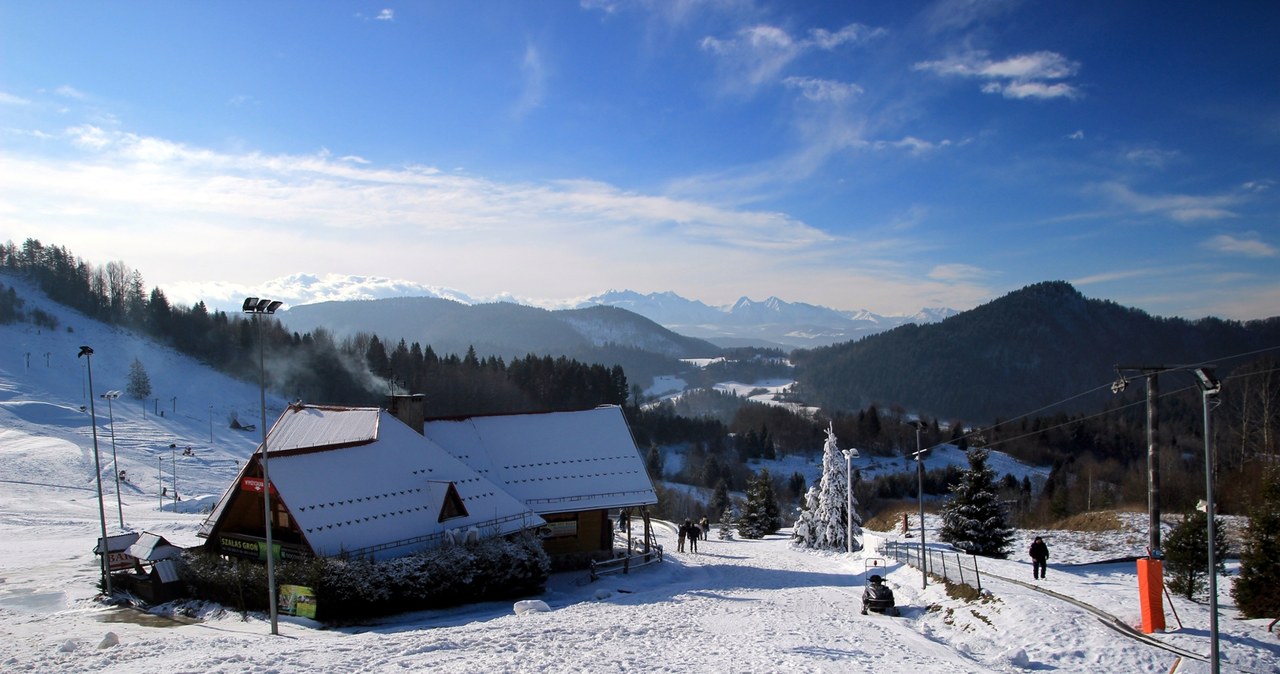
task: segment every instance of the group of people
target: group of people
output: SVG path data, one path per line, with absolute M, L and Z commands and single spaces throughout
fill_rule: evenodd
M 678 552 L 685 552 L 686 544 L 687 540 L 690 553 L 697 553 L 697 543 L 699 539 L 706 541 L 710 527 L 708 519 L 704 516 L 700 521 L 693 521 L 687 517 L 678 529 Z

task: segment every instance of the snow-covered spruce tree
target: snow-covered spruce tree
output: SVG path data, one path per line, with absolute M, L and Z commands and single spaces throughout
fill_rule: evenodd
M 775 532 L 781 528 L 780 510 L 773 487 L 771 478 L 767 469 L 762 469 L 756 478 L 750 480 L 747 491 L 747 501 L 737 523 L 738 532 L 741 537 L 751 539 L 758 539 Z
M 1203 512 L 1196 511 L 1184 515 L 1181 521 L 1173 528 L 1165 539 L 1163 547 L 1165 568 L 1170 590 L 1190 599 L 1207 588 L 1208 552 L 1207 548 L 1208 516 Z M 1218 573 L 1225 573 L 1225 557 L 1228 551 L 1222 519 L 1215 518 L 1215 565 Z
M 862 549 L 857 537 L 861 532 L 861 518 L 855 510 L 849 512 L 849 486 L 848 463 L 843 453 L 838 447 L 833 427 L 829 426 L 824 446 L 823 471 L 817 486 L 806 493 L 804 506 L 794 526 L 794 537 L 799 543 L 811 548 L 847 550 L 847 539 L 849 531 L 849 517 L 853 519 L 853 550 Z
M 1262 503 L 1250 513 L 1249 521 L 1244 538 L 1239 573 L 1231 589 L 1231 594 L 1241 612 L 1249 618 L 1280 617 L 1280 594 L 1276 588 L 1280 587 L 1280 470 L 1271 470 L 1264 480 Z
M 143 400 L 150 396 L 152 389 L 149 377 L 143 365 L 139 359 L 135 358 L 130 367 L 126 391 L 129 396 L 136 400 Z
M 732 506 L 724 508 L 720 517 L 718 536 L 720 540 L 733 540 L 733 530 L 736 520 L 736 515 Z
M 972 449 L 968 451 L 969 468 L 961 474 L 960 482 L 952 488 L 952 497 L 942 508 L 942 525 L 938 535 L 941 539 L 968 553 L 1002 559 L 1007 557 L 1013 537 L 1013 530 L 1009 525 L 1005 508 L 998 498 L 995 480 L 995 471 L 987 466 L 988 451 L 984 449 Z

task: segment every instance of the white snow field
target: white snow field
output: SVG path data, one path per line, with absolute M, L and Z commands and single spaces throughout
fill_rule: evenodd
M 111 463 L 110 419 L 114 418 L 116 455 L 127 476 L 119 497 L 126 527 L 161 534 L 177 545 L 194 545 L 202 517 L 255 447 L 260 435 L 227 427 L 233 410 L 243 423 L 258 423 L 257 383 L 236 381 L 145 340 L 95 323 L 23 289 L 23 297 L 59 318 L 59 328 L 40 330 L 29 324 L 0 326 L 0 671 L 7 672 L 658 672 L 1171 672 L 1209 672 L 1208 606 L 1174 598 L 1178 619 L 1167 610 L 1168 630 L 1145 641 L 1132 638 L 1067 597 L 1133 626 L 1140 622 L 1134 563 L 1074 564 L 1137 554 L 1146 541 L 1142 515 L 1125 518 L 1134 528 L 1106 534 L 1022 531 L 1011 561 L 980 560 L 989 597 L 973 603 L 951 598 L 937 582 L 922 590 L 920 572 L 889 561 L 886 574 L 903 616 L 858 615 L 865 565 L 891 534 L 866 534 L 867 553 L 815 552 L 793 548 L 784 533 L 761 540 L 718 540 L 715 530 L 697 554 L 668 553 L 665 562 L 591 583 L 584 572 L 555 575 L 540 597 L 551 609 L 516 612 L 514 601 L 404 614 L 374 623 L 337 628 L 283 615 L 275 637 L 265 617 L 194 603 L 162 605 L 150 613 L 95 601 L 98 567 L 92 552 L 100 528 L 89 417 L 81 344 L 92 345 L 94 393 L 123 388 L 134 356 L 144 363 L 155 391 L 148 402 L 96 400 L 108 531 L 121 530 Z M 1266 630 L 1267 620 L 1240 620 L 1221 580 L 1223 672 L 1280 672 L 1280 640 Z M 1033 584 L 1024 549 L 1035 532 L 1046 535 L 1051 551 L 1048 580 Z M 666 550 L 676 549 L 674 529 L 658 525 Z M 279 413 L 281 400 L 269 401 L 269 422 Z M 174 467 L 181 501 L 172 501 Z

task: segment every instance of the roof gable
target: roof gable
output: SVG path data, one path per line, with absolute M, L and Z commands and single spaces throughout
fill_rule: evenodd
M 632 506 L 656 503 L 656 494 L 620 408 L 609 406 L 585 411 L 493 416 L 431 421 L 425 423 L 424 434 L 480 474 L 492 480 L 540 514 Z
M 446 536 L 446 530 L 476 527 L 501 536 L 544 523 L 541 518 L 529 508 L 384 410 L 354 410 L 361 414 L 348 414 L 349 409 L 291 406 L 268 436 L 270 478 L 276 497 L 285 504 L 315 555 L 370 554 L 379 557 L 394 557 L 431 546 Z M 451 487 L 463 505 L 462 514 L 441 520 Z M 276 433 L 283 428 L 294 442 L 286 448 L 276 449 Z M 375 429 L 375 437 L 352 446 L 362 430 Z M 225 496 L 210 520 L 220 519 L 230 498 Z M 326 445 L 311 447 L 298 441 L 303 437 Z M 216 524 L 208 524 L 201 531 L 212 532 Z M 241 479 L 250 468 L 252 463 L 243 468 Z

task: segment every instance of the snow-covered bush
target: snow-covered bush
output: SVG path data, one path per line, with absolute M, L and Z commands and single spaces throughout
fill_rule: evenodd
M 277 584 L 305 585 L 314 589 L 319 619 L 336 621 L 527 595 L 541 591 L 549 575 L 551 563 L 539 540 L 530 534 L 509 539 L 490 538 L 471 545 L 454 545 L 384 561 L 345 556 L 281 562 L 277 566 Z M 194 552 L 189 552 L 183 556 L 182 575 L 192 596 L 247 610 L 265 610 L 267 590 L 265 564 Z

